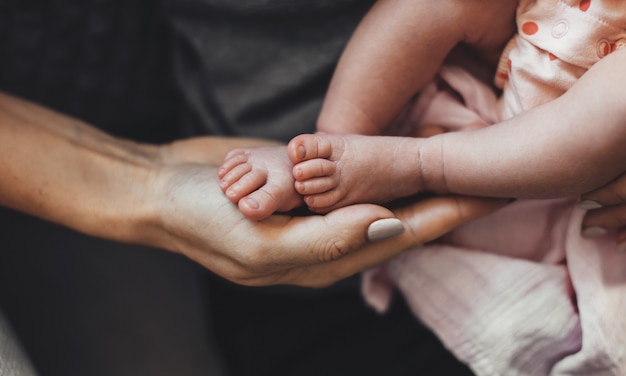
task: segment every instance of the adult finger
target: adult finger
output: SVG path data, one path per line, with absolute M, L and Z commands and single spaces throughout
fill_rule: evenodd
M 338 209 L 323 216 L 292 217 L 281 215 L 275 215 L 250 227 L 252 237 L 262 244 L 267 244 L 271 246 L 261 250 L 257 255 L 248 259 L 247 264 L 270 268 L 273 265 L 277 271 L 283 269 L 328 263 L 346 256 L 356 249 L 363 247 L 366 243 L 384 239 L 398 235 L 404 231 L 403 223 L 396 218 L 393 212 L 381 206 L 368 204 L 360 204 Z
M 219 165 L 223 162 L 224 157 L 230 150 L 238 148 L 266 146 L 278 146 L 283 144 L 274 141 L 258 139 L 232 137 L 196 137 L 182 140 L 178 140 L 168 144 L 165 144 L 158 148 L 160 154 L 164 161 L 171 163 L 205 163 L 213 165 Z
M 461 196 L 445 196 L 443 197 L 436 197 L 414 205 L 404 207 L 397 211 L 397 215 L 402 219 L 407 232 L 411 232 L 410 237 L 408 233 L 405 237 L 410 242 L 409 245 L 416 246 L 426 242 L 431 241 L 441 236 L 462 224 L 489 214 L 505 206 L 509 201 L 505 199 L 484 198 Z
M 603 206 L 608 206 L 626 203 L 626 174 L 623 174 L 611 182 L 604 186 L 581 196 L 581 200 L 579 206 L 586 209 L 594 209 Z
M 607 206 L 605 207 L 588 211 L 583 219 L 582 228 L 582 234 L 586 237 L 592 237 L 601 236 L 610 231 L 616 231 L 626 226 L 626 204 L 619 205 Z
M 290 270 L 281 277 L 288 283 L 316 287 L 325 286 L 386 261 L 405 250 L 433 240 L 450 231 L 460 225 L 493 212 L 507 204 L 507 200 L 449 196 L 434 198 L 418 202 L 395 211 L 404 224 L 405 230 L 401 235 L 384 241 L 369 244 L 331 263 L 302 268 L 295 268 Z
M 582 228 L 581 232 L 584 237 L 591 238 L 605 235 L 610 232 L 614 232 L 618 252 L 626 252 L 626 204 L 621 205 L 605 207 L 587 212 L 583 220 Z

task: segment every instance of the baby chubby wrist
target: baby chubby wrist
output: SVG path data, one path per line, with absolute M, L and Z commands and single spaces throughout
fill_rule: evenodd
M 446 180 L 445 173 L 443 135 L 435 136 L 423 139 L 424 140 L 419 147 L 418 154 L 418 161 L 419 173 L 421 180 L 422 191 L 429 191 L 442 193 L 450 191 Z

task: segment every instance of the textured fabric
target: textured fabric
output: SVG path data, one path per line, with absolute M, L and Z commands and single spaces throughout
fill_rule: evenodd
M 36 0 L 22 1 L 0 0 L 0 89 L 77 117 L 117 135 L 145 141 L 162 142 L 172 138 L 175 131 L 175 118 L 177 103 L 171 83 L 168 30 L 159 3 L 151 0 L 129 1 L 115 0 L 111 1 L 93 0 L 76 1 L 58 0 Z
M 297 134 L 313 132 L 322 101 L 336 63 L 352 31 L 373 2 L 358 0 L 293 1 L 283 0 L 259 0 L 233 1 L 211 0 L 168 1 L 167 9 L 176 38 L 176 80 L 185 105 L 182 122 L 188 127 L 187 134 L 212 134 L 253 136 L 287 141 Z
M 0 375 L 5 376 L 34 376 L 36 373 L 31 365 L 29 360 L 23 351 L 20 344 L 2 314 L 0 312 Z
M 609 236 L 596 240 L 582 239 L 580 232 L 584 212 L 575 207 L 575 197 L 555 200 L 521 200 L 491 215 L 460 227 L 445 237 L 441 245 L 427 246 L 402 254 L 382 267 L 366 273 L 363 288 L 366 298 L 376 309 L 385 310 L 390 298 L 390 287 L 396 285 L 404 295 L 415 314 L 429 326 L 458 358 L 467 363 L 479 375 L 585 375 L 618 376 L 626 373 L 626 322 L 623 318 L 626 306 L 626 255 L 615 252 L 615 240 Z M 457 98 L 433 84 L 420 97 L 410 118 L 417 124 L 442 124 L 452 130 L 489 125 L 499 115 L 494 93 L 458 68 L 444 67 L 439 75 L 464 99 L 462 104 Z
M 496 77 L 496 84 L 504 89 L 502 118 L 507 118 L 558 97 L 571 87 L 591 66 L 607 55 L 626 44 L 626 2 L 607 0 L 522 0 L 519 5 L 516 18 L 518 33 L 511 41 L 502 57 Z
M 492 215 L 461 227 L 445 238 L 442 246 L 428 246 L 399 256 L 384 267 L 369 272 L 365 277 L 364 292 L 371 305 L 383 311 L 387 305 L 391 286 L 398 286 L 415 312 L 461 360 L 466 361 L 478 375 L 626 375 L 626 320 L 622 319 L 626 308 L 626 255 L 615 253 L 615 241 L 608 236 L 598 240 L 582 239 L 580 229 L 584 212 L 574 206 L 575 198 L 557 200 L 522 200 Z M 413 110 L 412 124 L 442 124 L 453 130 L 490 125 L 497 119 L 504 119 L 561 96 L 593 64 L 624 44 L 626 21 L 626 2 L 606 0 L 522 0 L 517 15 L 518 33 L 505 49 L 495 80 L 504 90 L 499 102 L 492 92 L 461 70 L 444 67 L 440 76 L 465 100 L 464 105 L 447 92 L 432 85 L 423 93 Z

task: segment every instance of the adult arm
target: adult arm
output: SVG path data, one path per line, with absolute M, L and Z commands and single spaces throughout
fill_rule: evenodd
M 398 212 L 406 230 L 401 236 L 381 242 L 368 243 L 367 235 L 372 229 L 390 222 L 377 220 L 397 217 L 393 212 L 376 205 L 358 205 L 341 209 L 324 216 L 297 217 L 277 216 L 258 222 L 248 221 L 219 191 L 214 164 L 219 163 L 224 153 L 232 147 L 258 145 L 260 141 L 243 139 L 197 138 L 160 146 L 141 144 L 112 137 L 78 120 L 0 92 L 0 204 L 68 227 L 90 235 L 118 241 L 152 246 L 183 254 L 216 273 L 234 282 L 251 285 L 287 283 L 309 286 L 325 286 L 385 260 L 407 248 L 433 239 L 462 223 L 497 209 L 503 203 L 498 201 L 448 197 L 415 204 Z M 397 223 L 391 220 L 391 230 L 397 229 Z
M 0 204 L 77 230 L 92 235 L 125 242 L 136 242 L 136 236 L 158 225 L 156 201 L 150 194 L 155 194 L 151 181 L 156 178 L 156 173 L 168 163 L 167 148 L 138 143 L 113 137 L 79 120 L 0 92 L 0 174 L 2 181 L 0 188 Z M 203 145 L 211 151 L 201 155 L 207 163 L 217 163 L 227 149 L 241 143 L 255 145 L 261 141 L 212 138 L 203 141 Z M 177 153 L 178 160 L 198 158 L 197 153 L 198 148 L 186 148 Z

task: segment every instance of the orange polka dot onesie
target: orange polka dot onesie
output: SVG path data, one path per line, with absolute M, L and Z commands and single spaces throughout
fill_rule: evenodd
M 580 230 L 584 211 L 576 207 L 576 198 L 548 200 L 520 200 L 491 215 L 460 227 L 440 242 L 403 253 L 383 266 L 363 274 L 363 292 L 369 304 L 381 311 L 388 305 L 393 287 L 399 289 L 417 317 L 428 326 L 459 359 L 468 364 L 477 375 L 626 375 L 626 273 L 624 256 L 615 252 L 615 241 L 608 237 L 590 240 L 581 237 Z M 410 127 L 426 124 L 442 124 L 450 131 L 490 125 L 557 98 L 565 92 L 594 64 L 626 43 L 626 0 L 521 0 L 517 12 L 518 33 L 509 43 L 502 56 L 495 79 L 503 94 L 497 98 L 492 90 L 458 67 L 442 67 L 438 79 L 446 82 L 454 93 L 434 83 L 425 88 L 409 112 L 410 124 L 401 130 L 410 133 Z
M 512 39 L 502 56 L 496 77 L 496 85 L 504 90 L 502 98 L 503 103 L 502 118 L 508 118 L 558 97 L 571 87 L 590 67 L 607 55 L 626 44 L 626 0 L 541 0 L 537 1 L 521 0 L 518 8 L 517 17 L 518 34 Z

